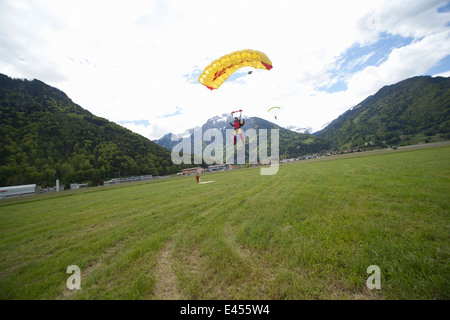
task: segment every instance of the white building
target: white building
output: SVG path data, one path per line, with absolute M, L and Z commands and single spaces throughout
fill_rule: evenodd
M 34 195 L 36 191 L 36 184 L 31 184 L 29 185 L 10 186 L 4 187 L 0 187 L 0 199 L 12 197 L 16 197 L 28 195 Z

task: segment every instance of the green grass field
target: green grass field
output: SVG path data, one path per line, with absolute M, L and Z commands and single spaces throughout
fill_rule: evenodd
M 150 182 L 103 187 L 10 199 L 0 200 L 0 299 L 339 299 L 450 299 L 449 241 L 450 149 L 448 145 L 369 152 L 282 164 L 274 176 L 261 176 L 259 167 L 200 176 L 205 181 L 216 181 L 208 184 L 196 184 L 194 176 L 154 180 Z M 69 290 L 65 283 L 70 275 L 66 271 L 69 265 L 78 265 L 81 271 L 81 290 Z M 381 271 L 381 289 L 368 290 L 366 283 L 369 265 L 378 265 Z

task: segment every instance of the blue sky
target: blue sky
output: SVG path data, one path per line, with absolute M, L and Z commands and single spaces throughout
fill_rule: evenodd
M 329 71 L 330 77 L 333 81 L 331 84 L 317 88 L 318 90 L 331 93 L 348 90 L 347 81 L 351 75 L 370 66 L 378 66 L 385 62 L 389 57 L 390 54 L 394 49 L 403 47 L 411 44 L 414 39 L 413 37 L 403 37 L 399 35 L 393 35 L 383 32 L 380 36 L 378 41 L 368 45 L 362 46 L 358 43 L 354 44 L 338 57 L 336 59 L 334 67 Z M 442 70 L 442 68 L 437 67 L 436 71 Z M 450 68 L 448 68 L 443 71 L 450 70 Z
M 129 120 L 125 121 L 117 121 L 117 123 L 124 125 L 133 124 L 133 125 L 146 127 L 150 126 L 150 124 L 149 120 Z
M 450 10 L 450 2 L 446 1 L 443 2 L 447 2 L 446 3 L 438 7 L 437 10 L 438 13 L 442 13 L 449 12 Z
M 444 72 L 450 70 L 450 55 L 448 55 L 441 60 L 435 65 L 428 70 L 427 71 L 425 74 L 430 75 L 438 74 L 442 72 Z
M 209 118 L 243 108 L 245 116 L 257 116 L 273 121 L 266 111 L 269 106 L 281 106 L 276 123 L 282 126 L 308 127 L 316 131 L 381 88 L 413 76 L 428 75 L 450 76 L 450 1 L 434 0 L 324 0 L 308 1 L 230 0 L 226 2 L 211 0 L 135 0 L 131 2 L 98 0 L 1 0 L 0 5 L 0 72 L 16 78 L 38 79 L 62 90 L 76 103 L 96 115 L 116 122 L 151 139 L 157 139 L 169 132 L 180 133 L 187 129 L 203 124 Z M 271 71 L 243 69 L 237 71 L 217 90 L 211 91 L 200 84 L 196 78 L 209 63 L 223 55 L 242 49 L 254 49 L 264 52 L 273 62 Z

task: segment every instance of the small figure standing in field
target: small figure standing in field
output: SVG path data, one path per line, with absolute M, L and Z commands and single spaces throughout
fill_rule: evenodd
M 199 183 L 199 176 L 197 173 L 196 178 L 196 183 Z

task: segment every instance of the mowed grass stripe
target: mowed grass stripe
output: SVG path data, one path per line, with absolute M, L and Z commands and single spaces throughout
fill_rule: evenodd
M 202 185 L 196 184 L 193 176 L 72 193 L 65 192 L 46 198 L 38 196 L 0 202 L 0 298 L 5 299 L 158 299 L 164 276 L 169 277 L 174 296 L 192 299 L 444 299 L 449 297 L 448 257 L 450 170 L 448 162 L 450 147 L 437 147 L 335 157 L 322 161 L 307 161 L 281 166 L 278 173 L 272 176 L 261 176 L 259 167 L 222 173 L 202 175 L 201 179 L 216 182 Z M 72 293 L 66 287 L 66 267 L 74 264 L 81 268 L 82 289 Z M 378 265 L 381 270 L 381 290 L 368 290 L 366 285 L 368 265 Z M 164 272 L 160 267 L 164 263 L 171 271 Z

